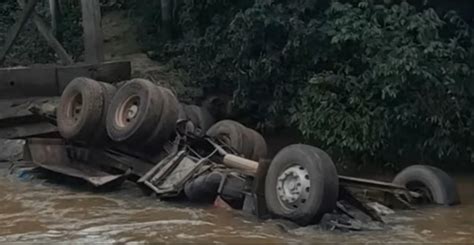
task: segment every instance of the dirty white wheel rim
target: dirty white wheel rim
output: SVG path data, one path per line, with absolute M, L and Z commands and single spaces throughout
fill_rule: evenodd
M 116 114 L 115 120 L 116 124 L 120 127 L 126 127 L 130 124 L 137 118 L 139 106 L 140 106 L 140 98 L 137 96 L 134 96 L 130 97 L 121 104 L 118 108 L 119 108 Z
M 299 165 L 293 165 L 285 170 L 278 176 L 277 183 L 277 193 L 278 199 L 283 206 L 289 209 L 296 209 L 307 202 L 309 197 L 309 193 L 311 185 L 309 178 L 309 173 L 306 168 Z
M 66 111 L 67 115 L 66 114 L 67 118 L 73 119 L 71 120 L 75 123 L 77 123 L 80 119 L 80 117 L 82 113 L 83 107 L 83 99 L 81 94 L 79 93 L 77 93 L 72 96 L 71 97 L 71 98 Z

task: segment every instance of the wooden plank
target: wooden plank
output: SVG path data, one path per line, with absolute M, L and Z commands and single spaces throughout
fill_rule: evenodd
M 7 54 L 13 45 L 16 39 L 29 18 L 34 10 L 38 0 L 29 0 L 27 4 L 20 17 L 14 25 L 7 36 L 4 48 L 2 50 L 0 53 L 0 64 L 2 64 Z
M 2 121 L 3 120 L 18 117 L 25 117 L 32 116 L 32 114 L 29 110 L 30 106 L 35 105 L 41 105 L 47 103 L 58 104 L 59 102 L 58 97 L 32 97 L 28 98 L 10 99 L 0 100 L 0 126 Z
M 56 67 L 52 66 L 42 66 L 38 67 L 21 67 L 0 69 L 0 99 L 6 99 L 45 96 L 57 96 L 59 91 L 56 80 Z
M 44 135 L 55 134 L 57 133 L 57 128 L 53 125 L 48 122 L 42 121 L 36 120 L 38 121 L 32 121 L 28 123 L 16 123 L 10 127 L 0 127 L 0 138 L 7 139 L 23 139 L 28 137 Z
M 85 60 L 88 63 L 96 64 L 102 62 L 104 59 L 103 36 L 101 25 L 101 17 L 100 4 L 99 0 L 81 0 L 82 10 L 82 14 L 84 34 Z
M 12 99 L 4 100 L 0 100 L 0 138 L 13 139 L 29 137 L 31 136 L 48 134 L 57 132 L 56 126 L 49 121 L 42 115 L 36 114 L 31 111 L 31 108 L 37 108 L 44 113 L 53 114 L 54 116 L 59 101 L 59 97 L 39 97 L 35 98 Z
M 62 37 L 61 39 L 62 36 L 59 30 L 58 29 L 58 22 L 59 24 L 62 18 L 58 0 L 49 0 L 49 5 L 51 17 L 51 31 L 54 37 L 61 41 Z
M 46 66 L 28 67 L 0 68 L 0 99 L 5 99 L 48 96 L 59 96 L 70 81 L 77 77 L 88 77 L 97 80 L 110 83 L 114 83 L 131 79 L 131 64 L 127 61 L 121 61 L 119 62 L 110 62 L 93 65 L 87 64 L 80 64 L 68 66 Z
M 34 12 L 32 12 L 32 17 L 35 24 L 38 30 L 51 48 L 54 49 L 58 56 L 61 60 L 64 65 L 70 65 L 74 63 L 73 59 L 71 57 L 63 47 L 60 42 L 56 39 L 53 33 L 49 28 L 48 25 L 44 19 L 40 16 Z M 18 0 L 18 2 L 22 8 L 25 4 L 25 0 Z
M 166 40 L 171 38 L 172 24 L 172 1 L 170 0 L 161 0 L 161 5 L 162 25 L 162 32 Z
M 131 79 L 131 63 L 127 61 L 121 62 L 108 62 L 100 64 L 95 65 L 87 64 L 82 64 L 70 66 L 58 67 L 57 70 L 57 75 L 59 92 L 62 93 L 62 92 L 70 81 L 78 77 L 86 77 L 94 79 L 100 81 L 110 83 L 115 83 Z

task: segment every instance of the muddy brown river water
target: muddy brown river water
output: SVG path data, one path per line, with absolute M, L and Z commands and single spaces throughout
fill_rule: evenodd
M 162 202 L 150 197 L 144 197 L 133 184 L 128 183 L 120 190 L 103 193 L 96 193 L 87 189 L 53 183 L 44 180 L 20 178 L 9 174 L 7 169 L 0 169 L 0 243 L 11 242 L 50 242 L 97 243 L 101 242 L 138 243 L 156 242 L 175 243 L 242 243 L 347 242 L 437 242 L 474 243 L 474 176 L 457 178 L 463 205 L 449 208 L 437 207 L 422 209 L 414 211 L 402 211 L 384 218 L 388 223 L 383 230 L 377 231 L 353 232 L 324 231 L 317 227 L 305 227 L 287 232 L 278 225 L 276 221 L 259 221 L 252 217 L 236 212 L 213 208 L 194 207 L 184 204 Z

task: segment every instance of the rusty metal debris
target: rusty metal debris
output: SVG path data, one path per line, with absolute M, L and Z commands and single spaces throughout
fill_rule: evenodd
M 50 139 L 32 138 L 27 140 L 27 146 L 32 158 L 33 163 L 45 169 L 58 173 L 81 179 L 86 181 L 94 186 L 98 187 L 106 185 L 117 185 L 123 182 L 128 175 L 128 172 L 114 175 L 100 170 L 97 165 L 88 163 L 81 162 L 80 160 L 76 160 L 72 157 L 76 153 L 74 148 L 67 148 L 63 139 Z
M 57 130 L 56 126 L 49 121 L 45 120 L 43 116 L 38 115 L 31 111 L 31 108 L 40 108 L 44 113 L 55 114 L 55 109 L 58 101 L 57 98 L 51 97 L 42 97 L 38 98 L 19 99 L 11 100 L 4 100 L 0 101 L 0 108 L 3 108 L 0 112 L 0 138 L 9 139 L 22 139 L 42 135 L 54 134 Z

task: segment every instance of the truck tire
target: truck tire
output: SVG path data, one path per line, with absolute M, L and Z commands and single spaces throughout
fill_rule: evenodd
M 442 205 L 455 205 L 461 203 L 455 181 L 445 172 L 440 169 L 431 166 L 423 165 L 414 165 L 404 169 L 394 178 L 393 183 L 403 186 L 410 190 L 424 194 L 426 198 L 424 200 L 431 203 Z
M 204 135 L 214 123 L 215 121 L 212 116 L 205 108 L 194 105 L 186 105 L 184 108 L 187 117 L 193 124 L 195 129 L 199 128 L 199 130 L 194 132 L 195 133 L 199 135 Z
M 108 109 L 110 106 L 111 101 L 117 90 L 117 89 L 114 85 L 107 83 L 103 82 L 99 82 L 102 88 L 103 98 L 103 107 L 101 116 L 100 125 L 97 126 L 93 144 L 102 144 L 110 139 L 108 136 L 106 126 Z
M 270 212 L 275 216 L 291 220 L 301 225 L 313 224 L 319 222 L 323 215 L 334 210 L 338 198 L 339 182 L 336 169 L 331 159 L 324 151 L 312 146 L 298 144 L 289 146 L 281 150 L 272 161 L 267 173 L 265 180 L 265 194 L 266 204 Z
M 215 138 L 222 141 L 240 153 L 242 149 L 242 142 L 243 138 L 242 133 L 242 129 L 234 121 L 228 120 L 225 120 L 218 122 L 212 126 L 207 132 L 207 136 Z
M 164 96 L 159 88 L 151 82 L 143 79 L 134 79 L 121 86 L 113 98 L 107 114 L 107 131 L 109 136 L 113 141 L 125 143 L 137 146 L 142 145 L 151 138 L 150 132 L 154 131 L 159 123 L 160 117 L 162 113 Z
M 99 82 L 83 77 L 79 77 L 70 82 L 62 94 L 57 113 L 58 130 L 64 139 L 75 140 L 90 140 L 94 133 L 97 129 L 101 122 L 102 116 L 104 113 L 104 98 L 105 94 L 103 89 Z
M 218 195 L 218 190 L 222 180 L 223 176 L 222 174 L 215 172 L 210 173 L 206 174 L 189 181 L 187 181 L 184 187 L 184 192 L 186 196 L 189 200 L 193 202 L 204 203 L 213 203 Z
M 255 142 L 253 132 L 248 128 L 242 125 L 243 137 L 242 140 L 243 140 L 241 153 L 242 153 L 245 158 L 254 160 L 253 159 L 254 155 Z
M 237 122 L 230 120 L 224 120 L 214 124 L 207 132 L 207 136 L 215 138 L 220 140 L 226 144 L 231 147 L 239 153 L 243 154 L 245 158 L 250 158 L 247 148 L 249 147 L 245 145 L 248 141 L 245 135 L 247 128 L 241 124 Z
M 179 103 L 172 91 L 166 88 L 160 87 L 156 88 L 162 91 L 160 92 L 163 96 L 163 108 L 160 115 L 159 122 L 156 126 L 149 139 L 145 144 L 152 146 L 155 144 L 159 145 L 163 143 L 168 140 L 173 133 L 176 132 L 176 124 L 178 120 L 179 116 Z

